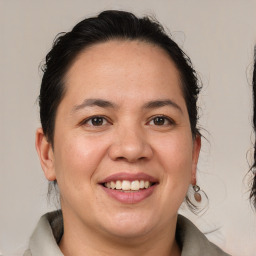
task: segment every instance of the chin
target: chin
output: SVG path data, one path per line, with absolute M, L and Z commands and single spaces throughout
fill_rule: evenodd
M 108 225 L 104 227 L 107 231 L 109 233 L 120 238 L 133 238 L 143 236 L 150 232 L 152 229 L 155 221 L 150 217 L 152 216 L 146 216 L 142 214 L 133 214 L 121 213 L 123 214 L 119 214 L 115 217 L 111 216 L 111 220 L 107 222 L 104 224 L 108 223 Z
M 138 224 L 136 227 L 135 225 L 133 226 L 130 225 L 129 227 L 121 227 L 115 228 L 117 227 L 110 229 L 112 230 L 108 230 L 108 233 L 115 237 L 123 239 L 133 239 L 141 237 L 145 237 L 150 231 L 151 230 L 150 227 L 146 226 L 140 226 L 139 228 Z

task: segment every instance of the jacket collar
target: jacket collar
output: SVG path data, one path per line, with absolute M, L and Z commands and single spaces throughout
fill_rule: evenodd
M 64 256 L 59 248 L 58 244 L 60 241 L 63 234 L 63 219 L 61 210 L 58 211 L 52 212 L 46 214 L 41 217 L 37 226 L 30 239 L 30 247 L 31 255 L 36 256 Z M 176 230 L 176 238 L 179 245 L 182 251 L 181 256 L 196 256 L 200 255 L 215 256 L 229 256 L 225 253 L 219 248 L 210 242 L 199 230 L 194 224 L 182 215 L 178 215 L 178 218 Z

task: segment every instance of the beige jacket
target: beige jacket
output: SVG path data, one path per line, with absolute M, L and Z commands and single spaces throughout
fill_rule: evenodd
M 63 223 L 61 211 L 54 212 L 48 213 L 41 217 L 37 226 L 30 239 L 29 245 L 29 249 L 24 253 L 24 256 L 64 256 L 58 246 L 58 244 L 62 236 L 63 232 Z M 182 252 L 181 256 L 228 256 L 228 254 L 224 253 L 220 248 L 208 241 L 208 239 L 197 229 L 195 225 L 183 216 L 179 215 L 178 218 L 176 233 L 176 238 L 181 248 Z

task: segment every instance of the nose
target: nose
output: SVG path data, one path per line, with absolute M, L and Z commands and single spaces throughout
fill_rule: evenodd
M 120 127 L 115 133 L 113 142 L 109 148 L 109 155 L 111 159 L 115 161 L 118 160 L 123 160 L 131 163 L 136 162 L 140 160 L 144 160 L 149 159 L 152 157 L 153 153 L 151 146 L 146 137 L 145 132 L 144 132 L 137 127 Z

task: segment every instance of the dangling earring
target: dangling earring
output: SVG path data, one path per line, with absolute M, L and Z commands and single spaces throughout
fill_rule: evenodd
M 194 198 L 196 201 L 196 202 L 200 203 L 202 199 L 200 192 L 199 194 L 200 190 L 200 187 L 199 186 L 195 184 L 196 185 L 193 185 L 194 194 Z
M 209 202 L 208 198 L 206 194 L 197 184 L 196 178 L 194 174 L 192 177 L 192 181 L 191 183 L 189 196 L 187 197 L 188 199 L 188 204 L 191 208 L 193 212 L 201 215 L 205 213 L 206 212 L 208 208 Z

